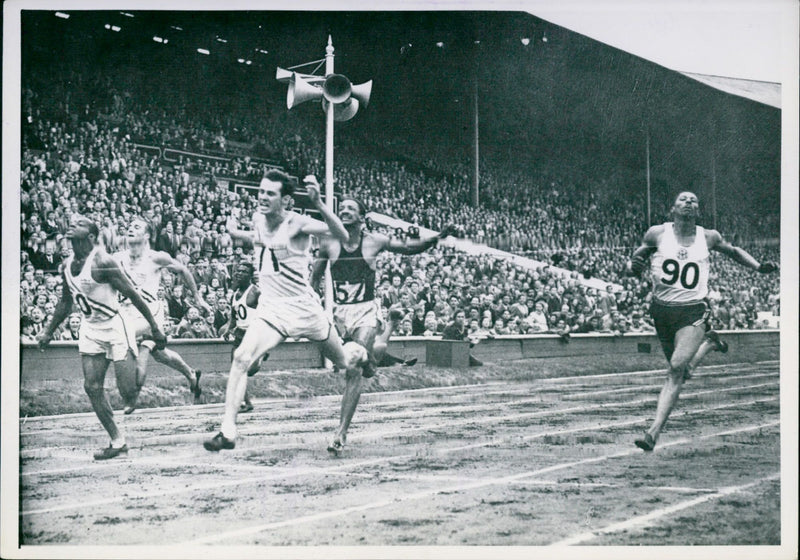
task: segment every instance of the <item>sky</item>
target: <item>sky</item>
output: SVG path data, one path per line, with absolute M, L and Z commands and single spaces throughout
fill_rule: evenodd
M 685 2 L 680 0 L 593 2 L 574 0 L 559 2 L 533 0 L 529 3 L 531 12 L 541 18 L 652 61 L 676 71 L 780 83 L 785 60 L 782 54 L 782 34 L 786 21 L 786 9 L 788 2 L 781 0 L 738 0 Z

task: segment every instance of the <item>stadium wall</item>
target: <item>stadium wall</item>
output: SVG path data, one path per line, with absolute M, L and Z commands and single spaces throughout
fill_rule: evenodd
M 444 350 L 443 345 L 453 344 L 452 351 L 447 352 L 454 368 L 463 364 L 464 352 L 468 351 L 484 362 L 506 362 L 525 359 L 585 356 L 588 360 L 600 355 L 650 353 L 661 354 L 660 344 L 654 334 L 629 334 L 618 336 L 607 334 L 573 334 L 567 343 L 557 335 L 545 335 L 500 336 L 482 341 L 470 350 L 465 343 L 444 341 L 422 337 L 398 337 L 389 343 L 389 352 L 406 359 L 417 358 L 420 364 L 435 361 L 440 365 L 443 360 L 430 360 L 435 352 L 439 358 Z M 42 352 L 34 345 L 23 345 L 21 351 L 21 380 L 29 381 L 57 379 L 80 375 L 81 367 L 76 342 L 54 342 Z M 204 371 L 226 371 L 230 368 L 231 343 L 219 340 L 174 340 L 169 345 L 180 353 L 188 363 Z M 308 369 L 322 367 L 324 362 L 316 344 L 306 341 L 288 341 L 272 351 L 263 370 Z M 757 348 L 779 348 L 779 330 L 760 330 L 756 331 L 721 331 L 721 335 L 730 345 L 731 351 L 744 360 Z M 147 376 L 175 376 L 173 372 L 151 359 Z

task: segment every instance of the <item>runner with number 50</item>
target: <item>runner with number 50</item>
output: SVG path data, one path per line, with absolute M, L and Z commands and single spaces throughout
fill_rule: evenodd
M 251 262 L 243 261 L 237 265 L 233 278 L 233 287 L 234 293 L 231 298 L 230 322 L 222 327 L 220 335 L 224 336 L 231 335 L 233 339 L 232 358 L 235 351 L 239 346 L 252 320 L 253 315 L 257 307 L 260 293 L 257 285 L 253 284 L 254 268 Z M 263 361 L 269 357 L 268 353 L 254 361 L 246 373 L 250 378 L 258 372 Z M 254 407 L 246 390 L 243 402 L 240 406 L 239 412 L 244 413 L 252 411 Z

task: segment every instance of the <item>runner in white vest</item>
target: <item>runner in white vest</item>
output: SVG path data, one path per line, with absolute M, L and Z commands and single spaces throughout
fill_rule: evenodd
M 93 455 L 96 460 L 110 459 L 128 451 L 125 437 L 115 423 L 112 410 L 104 389 L 105 376 L 109 365 L 113 361 L 117 387 L 125 405 L 130 406 L 136 402 L 140 388 L 136 382 L 136 348 L 134 332 L 119 312 L 119 295 L 128 298 L 150 326 L 152 339 L 158 348 L 163 348 L 167 340 L 147 305 L 124 273 L 98 242 L 99 232 L 97 225 L 86 217 L 74 214 L 71 218 L 67 236 L 75 253 L 64 262 L 62 271 L 64 278 L 62 293 L 51 320 L 40 336 L 38 343 L 43 350 L 49 343 L 55 328 L 69 316 L 74 302 L 83 314 L 78 343 L 84 377 L 84 387 L 95 413 L 111 439 L 111 444 Z
M 222 327 L 220 335 L 225 336 L 231 335 L 233 339 L 231 355 L 232 360 L 235 351 L 240 345 L 257 309 L 260 293 L 258 288 L 253 282 L 254 268 L 251 262 L 243 261 L 236 266 L 233 277 L 233 286 L 234 293 L 231 298 L 230 322 Z M 254 362 L 247 371 L 247 376 L 251 377 L 260 371 L 261 363 L 268 358 L 269 354 L 265 354 Z M 254 408 L 247 391 L 238 412 L 243 413 L 251 412 Z
M 253 215 L 253 231 L 241 231 L 233 220 L 229 220 L 228 228 L 232 236 L 249 240 L 254 246 L 261 296 L 253 319 L 234 355 L 226 390 L 225 411 L 219 434 L 203 443 L 209 452 L 235 448 L 236 418 L 247 387 L 247 371 L 255 361 L 287 338 L 306 338 L 320 343 L 322 351 L 341 369 L 360 369 L 367 359 L 366 350 L 356 343 L 344 344 L 328 318 L 318 296 L 309 283 L 311 260 L 310 250 L 311 236 L 333 235 L 346 241 L 348 233 L 337 216 L 321 202 L 318 183 L 312 175 L 304 180 L 310 200 L 326 221 L 322 222 L 286 209 L 291 202 L 296 183 L 295 179 L 278 170 L 270 170 L 261 182 L 258 197 L 258 211 Z
M 134 218 L 129 225 L 127 233 L 128 249 L 115 253 L 113 257 L 147 303 L 158 324 L 163 327 L 167 311 L 156 296 L 161 283 L 163 271 L 166 270 L 181 276 L 189 294 L 193 297 L 198 306 L 210 313 L 211 309 L 198 293 L 193 276 L 187 268 L 164 251 L 155 251 L 149 246 L 153 227 L 142 218 Z M 189 366 L 177 352 L 168 348 L 157 350 L 150 338 L 150 327 L 129 300 L 122 299 L 122 312 L 134 328 L 139 347 L 137 362 L 137 382 L 141 388 L 145 381 L 148 358 L 151 352 L 155 360 L 179 372 L 188 380 L 195 404 L 199 403 L 202 392 L 199 384 L 201 372 Z M 130 414 L 135 409 L 135 405 L 124 408 L 125 414 Z
M 769 273 L 778 270 L 774 263 L 760 263 L 745 251 L 728 243 L 717 231 L 706 229 L 696 224 L 699 214 L 698 198 L 693 192 L 681 192 L 672 206 L 673 221 L 651 227 L 645 235 L 641 246 L 636 249 L 626 268 L 628 274 L 637 276 L 645 270 L 647 257 L 652 256 L 650 268 L 653 286 L 653 298 L 650 311 L 661 344 L 669 363 L 666 382 L 659 396 L 655 419 L 651 427 L 635 444 L 645 451 L 652 451 L 667 419 L 676 403 L 683 384 L 702 357 L 720 344 L 714 335 L 707 337 L 709 306 L 707 301 L 709 268 L 709 251 L 715 250 L 760 273 Z

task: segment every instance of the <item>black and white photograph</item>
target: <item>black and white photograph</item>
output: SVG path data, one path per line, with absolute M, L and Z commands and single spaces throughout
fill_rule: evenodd
M 800 8 L 794 0 L 531 2 L 327 3 L 8 0 L 3 7 L 2 322 L 2 491 L 0 557 L 10 558 L 798 558 L 798 83 Z

